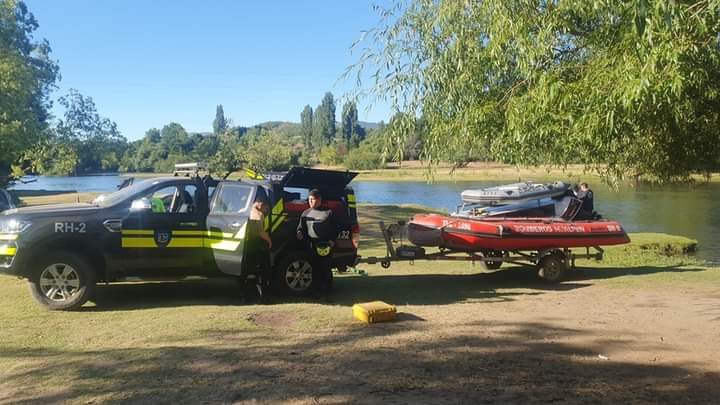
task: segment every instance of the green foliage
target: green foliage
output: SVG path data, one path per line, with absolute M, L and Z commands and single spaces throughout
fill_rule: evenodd
M 216 107 L 216 114 L 215 118 L 213 122 L 213 132 L 216 136 L 224 132 L 228 127 L 226 118 L 225 117 L 223 107 L 221 104 Z
M 163 150 L 167 152 L 168 155 L 184 155 L 189 153 L 192 147 L 189 136 L 185 129 L 179 124 L 173 122 L 163 127 L 160 132 L 161 138 L 161 146 Z
M 410 2 L 398 0 L 391 9 L 380 9 L 381 24 L 367 36 L 365 49 L 355 69 L 361 80 L 371 70 L 373 95 L 388 100 L 396 111 L 405 113 L 387 134 L 388 143 L 399 147 L 416 128 L 416 117 L 422 116 L 427 125 L 420 156 L 430 164 L 437 163 L 448 150 L 460 150 L 469 143 L 505 162 L 525 165 L 583 163 L 611 181 L 628 176 L 647 175 L 662 180 L 687 177 L 690 173 L 717 169 L 720 144 L 718 137 L 720 98 L 720 1 L 677 2 L 673 1 L 592 1 L 575 0 L 559 2 L 455 1 L 419 0 Z
M 211 161 L 212 170 L 222 174 L 223 177 L 240 167 L 241 157 L 240 133 L 236 130 L 227 130 L 218 136 L 218 148 Z
M 74 145 L 62 143 L 54 139 L 50 139 L 42 142 L 36 145 L 25 153 L 22 159 L 29 164 L 27 168 L 30 172 L 51 175 L 70 175 L 77 174 L 76 172 L 80 159 Z
M 357 107 L 355 102 L 351 101 L 344 104 L 342 113 L 341 122 L 342 127 L 341 128 L 342 137 L 350 149 L 358 147 L 360 143 L 365 137 L 365 130 L 359 124 Z
M 49 134 L 24 153 L 23 158 L 28 169 L 37 173 L 56 175 L 66 175 L 105 171 L 114 171 L 118 169 L 127 145 L 125 138 L 120 135 L 115 123 L 98 115 L 95 105 L 91 98 L 83 96 L 75 90 L 71 89 L 67 95 L 60 98 L 59 102 L 65 109 L 63 116 Z
M 301 113 L 301 132 L 303 139 L 304 145 L 307 150 L 312 149 L 313 123 L 313 111 L 310 105 L 306 105 Z
M 288 144 L 286 138 L 275 132 L 261 132 L 254 134 L 250 134 L 243 139 L 243 146 L 241 154 L 243 160 L 248 167 L 261 171 L 278 171 L 287 170 L 294 162 L 294 155 L 292 147 Z
M 344 166 L 349 169 L 354 170 L 370 170 L 383 168 L 383 161 L 381 155 L 373 150 L 368 146 L 363 145 L 358 148 L 352 149 L 346 156 L 344 160 Z
M 338 152 L 337 144 L 332 144 L 324 146 L 319 153 L 319 160 L 323 165 L 332 166 L 336 165 L 342 162 L 342 160 Z
M 59 77 L 58 66 L 49 56 L 51 50 L 47 41 L 35 41 L 32 34 L 38 29 L 38 23 L 22 1 L 8 0 L 0 0 L 0 174 L 7 174 L 11 165 L 29 148 L 46 137 L 47 122 L 51 105 L 48 96 Z
M 179 123 L 169 123 L 160 130 L 153 128 L 147 131 L 143 139 L 129 144 L 120 164 L 120 170 L 125 171 L 171 173 L 175 164 L 184 162 L 197 161 L 209 162 L 214 155 L 216 159 L 220 159 L 225 155 L 215 156 L 225 133 L 237 133 L 234 129 L 228 129 L 219 138 L 213 135 L 189 134 Z
M 326 92 L 320 105 L 315 109 L 313 119 L 313 132 L 312 145 L 314 149 L 319 149 L 326 145 L 330 144 L 335 139 L 335 112 L 336 108 L 333 96 L 331 92 Z

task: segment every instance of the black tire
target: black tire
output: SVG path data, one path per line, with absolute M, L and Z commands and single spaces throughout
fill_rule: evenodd
M 276 264 L 273 271 L 273 281 L 274 289 L 279 293 L 284 295 L 299 296 L 307 295 L 312 290 L 313 276 L 312 262 L 308 253 L 301 251 L 289 251 Z
M 485 265 L 488 270 L 496 270 L 498 269 L 502 266 L 503 262 L 501 261 L 484 261 Z M 497 250 L 489 250 L 491 251 L 487 251 L 482 254 L 486 257 L 502 257 L 504 256 L 504 252 Z
M 561 253 L 556 252 L 547 255 L 542 258 L 538 264 L 537 268 L 539 277 L 548 282 L 557 283 L 563 280 L 564 275 L 568 268 L 568 262 L 566 257 Z
M 30 292 L 34 299 L 49 310 L 76 310 L 91 298 L 96 282 L 96 275 L 92 267 L 87 260 L 74 254 L 56 251 L 47 253 L 44 258 L 35 261 L 32 265 L 29 282 Z

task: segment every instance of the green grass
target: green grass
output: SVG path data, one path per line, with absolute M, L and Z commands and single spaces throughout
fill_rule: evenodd
M 335 305 L 324 305 L 305 299 L 275 299 L 272 305 L 241 305 L 238 286 L 225 280 L 191 281 L 168 283 L 122 283 L 98 286 L 96 299 L 77 312 L 50 312 L 41 308 L 31 299 L 24 281 L 8 277 L 0 277 L 0 402 L 92 402 L 135 401 L 200 402 L 224 393 L 213 376 L 217 374 L 244 382 L 243 388 L 266 385 L 274 373 L 284 373 L 289 365 L 301 370 L 347 350 L 346 344 L 357 345 L 372 339 L 381 347 L 387 328 L 366 328 L 351 319 L 350 305 L 357 302 L 384 300 L 398 305 L 401 312 L 406 305 L 431 306 L 440 310 L 446 305 L 500 303 L 593 284 L 615 287 L 662 288 L 699 287 L 720 282 L 720 270 L 707 267 L 682 252 L 695 243 L 687 238 L 657 234 L 632 234 L 632 244 L 608 248 L 604 262 L 579 261 L 568 282 L 558 285 L 539 282 L 532 268 L 508 266 L 507 270 L 488 272 L 479 264 L 438 262 L 396 263 L 388 270 L 376 265 L 361 265 L 368 275 L 346 274 L 335 277 Z M 408 219 L 415 213 L 432 211 L 418 206 L 393 206 L 359 205 L 363 234 L 361 255 L 380 255 L 384 252 L 376 222 L 381 219 L 389 222 Z M 395 330 L 401 334 L 408 324 L 401 323 Z

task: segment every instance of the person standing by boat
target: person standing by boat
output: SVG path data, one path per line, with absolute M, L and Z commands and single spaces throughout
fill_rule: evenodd
M 312 285 L 317 296 L 329 302 L 329 294 L 332 282 L 332 254 L 333 240 L 337 234 L 337 230 L 332 211 L 328 208 L 322 206 L 322 196 L 319 190 L 314 189 L 309 192 L 308 199 L 309 208 L 302 213 L 297 229 L 297 238 L 304 241 L 309 250 L 312 267 Z
M 579 189 L 576 193 L 576 197 L 580 200 L 582 204 L 579 212 L 576 218 L 579 219 L 591 219 L 593 215 L 594 209 L 594 196 L 593 192 L 589 187 L 588 183 L 584 182 L 579 184 Z

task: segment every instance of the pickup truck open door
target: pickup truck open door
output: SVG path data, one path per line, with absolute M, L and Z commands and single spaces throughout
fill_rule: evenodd
M 220 182 L 214 192 L 210 205 L 210 211 L 206 221 L 207 226 L 206 245 L 211 251 L 211 257 L 218 269 L 224 273 L 238 276 L 243 273 L 243 258 L 248 224 L 250 213 L 257 191 L 258 186 L 236 182 Z

